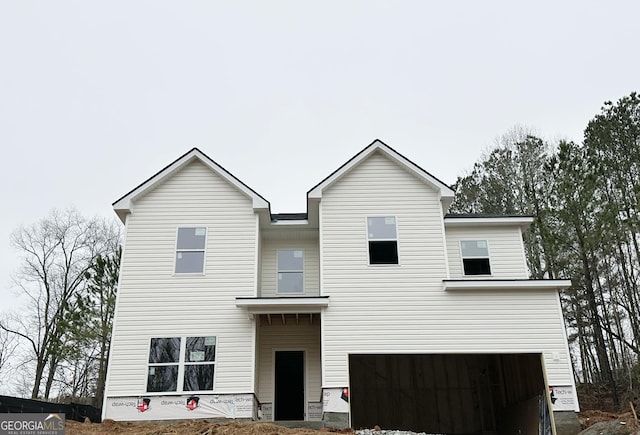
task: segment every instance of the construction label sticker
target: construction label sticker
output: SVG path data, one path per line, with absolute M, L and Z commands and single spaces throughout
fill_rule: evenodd
M 0 435 L 64 435 L 65 429 L 65 415 L 56 413 L 12 413 L 10 414 L 0 414 Z
M 552 405 L 553 411 L 576 411 L 576 402 L 573 387 L 571 386 L 549 386 L 549 395 Z
M 334 388 L 324 389 L 323 394 L 323 412 L 349 413 L 349 393 L 348 388 L 344 387 L 345 388 Z
M 257 412 L 257 402 L 252 394 L 238 394 L 236 395 L 203 395 L 151 396 L 112 398 L 108 398 L 106 402 L 105 418 L 130 421 L 143 420 L 157 420 L 203 418 L 239 418 L 254 419 Z

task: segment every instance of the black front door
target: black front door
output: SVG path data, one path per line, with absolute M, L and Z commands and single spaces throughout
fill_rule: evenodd
M 275 379 L 274 410 L 275 420 L 304 420 L 305 391 L 304 390 L 304 351 L 275 351 Z

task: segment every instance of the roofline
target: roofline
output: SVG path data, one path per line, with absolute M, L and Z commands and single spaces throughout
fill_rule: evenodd
M 453 198 L 455 191 L 445 183 L 379 139 L 375 139 L 374 141 L 314 186 L 307 192 L 307 210 L 309 199 L 317 199 L 321 198 L 323 189 L 328 187 L 333 184 L 330 180 L 338 178 L 348 171 L 352 166 L 358 162 L 368 154 L 372 153 L 379 149 L 386 152 L 397 159 L 402 161 L 417 173 L 423 173 L 421 175 L 429 182 L 439 189 L 442 198 Z M 317 192 L 313 192 L 318 190 L 323 184 L 327 184 Z
M 193 159 L 197 159 L 206 164 L 209 168 L 218 173 L 248 197 L 253 199 L 253 209 L 266 209 L 270 212 L 270 203 L 262 196 L 208 156 L 198 148 L 194 147 L 173 161 L 111 204 L 123 222 L 125 214 L 130 213 L 131 201 L 136 199 L 154 187 L 170 174 L 191 162 Z

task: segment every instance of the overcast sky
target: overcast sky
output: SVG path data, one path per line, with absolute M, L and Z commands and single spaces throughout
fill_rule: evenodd
M 533 128 L 546 139 L 568 138 L 580 142 L 583 129 L 605 100 L 616 100 L 640 88 L 639 2 L 542 1 L 528 2 L 501 1 L 325 1 L 311 2 L 115 1 L 0 1 L 0 145 L 2 149 L 0 235 L 0 292 L 4 308 L 17 304 L 9 289 L 9 275 L 17 269 L 16 252 L 9 246 L 9 235 L 18 225 L 33 223 L 55 208 L 77 207 L 84 215 L 115 216 L 110 204 L 192 147 L 196 146 L 271 202 L 273 212 L 305 212 L 305 192 L 377 137 L 449 184 L 471 167 L 497 136 L 518 124 Z

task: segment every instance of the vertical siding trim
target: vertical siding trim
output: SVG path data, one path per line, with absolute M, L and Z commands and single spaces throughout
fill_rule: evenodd
M 256 367 L 256 349 L 258 341 L 257 340 L 257 323 L 258 321 L 255 315 L 253 320 L 251 320 L 252 324 L 252 329 L 251 333 L 252 337 L 252 341 L 254 344 L 251 348 L 251 364 L 253 371 L 253 376 L 251 376 L 250 389 L 253 394 L 256 395 L 256 389 L 255 391 L 256 383 L 256 376 L 257 372 Z
M 259 297 L 258 292 L 259 281 L 260 269 L 260 236 L 259 219 L 259 215 L 255 214 L 256 227 L 255 232 L 255 241 L 254 258 L 255 266 L 254 287 L 253 292 L 255 298 Z
M 115 306 L 112 326 L 112 330 L 107 365 L 107 373 L 105 378 L 105 382 L 103 395 L 102 414 L 102 420 L 106 419 L 107 404 L 107 400 L 109 393 L 110 380 L 112 372 L 109 368 L 111 365 L 113 350 L 114 346 L 112 345 L 117 325 L 116 322 L 117 316 L 114 314 L 118 312 L 121 291 L 117 291 L 116 296 Z M 123 239 L 121 245 L 121 264 L 125 253 L 126 243 L 126 239 L 128 232 L 128 225 L 130 214 L 127 214 L 125 219 Z M 117 285 L 118 290 L 120 289 L 120 283 L 122 275 L 122 271 L 120 268 Z
M 324 297 L 324 249 L 323 236 L 322 201 L 318 205 L 318 216 L 319 228 L 318 232 L 319 242 L 319 295 Z M 321 388 L 325 383 L 325 354 L 326 350 L 324 333 L 325 329 L 325 309 L 320 314 L 320 355 L 321 377 Z
M 520 232 L 521 248 L 523 264 L 525 269 L 525 273 L 527 277 L 531 277 L 531 272 L 528 268 L 527 258 L 526 255 L 524 243 L 524 230 L 521 229 Z M 566 329 L 563 323 L 563 329 L 567 330 Z M 574 389 L 575 391 L 575 387 L 574 385 Z
M 564 366 L 569 369 L 568 377 L 571 381 L 572 390 L 572 394 L 575 405 L 574 412 L 580 412 L 580 408 L 578 399 L 574 373 L 573 368 L 570 361 L 570 352 L 566 328 L 564 324 L 564 319 L 560 297 L 559 291 L 556 295 L 557 307 L 559 318 L 563 326 L 562 330 L 562 334 L 564 342 L 564 348 L 566 355 L 567 362 Z
M 446 238 L 447 238 L 446 233 L 444 222 L 444 211 L 442 206 L 439 207 L 440 221 L 440 226 L 442 237 L 442 241 L 443 251 L 445 266 L 445 279 L 450 279 L 450 268 L 448 256 L 448 251 L 447 246 L 448 246 Z

